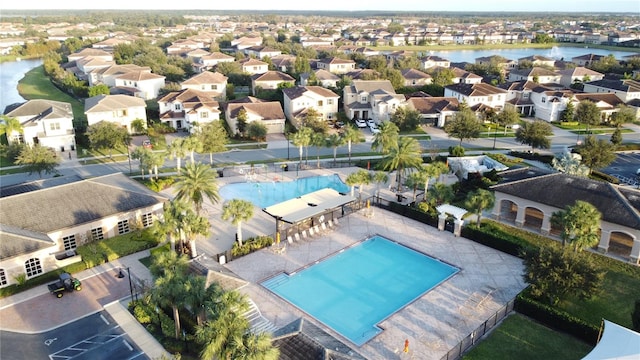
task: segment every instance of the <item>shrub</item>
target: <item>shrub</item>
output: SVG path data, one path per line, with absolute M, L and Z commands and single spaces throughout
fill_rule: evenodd
M 636 331 L 640 331 L 640 299 L 638 299 L 637 301 L 636 299 L 634 310 L 631 315 L 632 317 L 633 330 Z
M 533 160 L 542 162 L 546 164 L 551 164 L 553 160 L 554 156 L 555 155 L 545 155 L 534 152 L 535 153 L 525 152 L 512 151 L 508 154 L 515 157 L 523 158 L 521 159 Z
M 25 273 L 20 273 L 13 276 L 13 277 L 15 281 L 16 281 L 18 286 L 21 286 L 25 284 L 27 280 L 27 277 Z
M 618 178 L 612 176 L 602 172 L 601 171 L 593 170 L 591 174 L 591 178 L 602 181 L 608 182 L 614 184 L 619 184 L 620 182 Z
M 232 257 L 240 257 L 272 245 L 274 242 L 273 238 L 269 236 L 259 236 L 254 238 L 250 238 L 245 241 L 241 247 L 238 242 L 235 242 L 231 251 Z
M 448 150 L 450 155 L 454 157 L 463 157 L 465 154 L 465 150 L 463 146 L 458 145 L 456 146 L 450 146 Z

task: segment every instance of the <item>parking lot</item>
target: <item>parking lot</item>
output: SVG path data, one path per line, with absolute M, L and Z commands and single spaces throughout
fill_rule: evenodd
M 640 168 L 640 153 L 619 153 L 614 161 L 606 168 L 602 169 L 603 172 L 619 179 L 621 184 L 624 184 L 637 187 L 640 186 L 640 179 L 637 173 Z

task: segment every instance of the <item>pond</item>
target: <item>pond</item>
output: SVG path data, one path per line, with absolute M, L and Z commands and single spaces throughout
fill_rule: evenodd
M 19 95 L 17 88 L 18 83 L 28 71 L 42 64 L 42 59 L 31 59 L 27 60 L 0 63 L 0 111 L 4 112 L 6 106 L 16 103 L 25 101 L 25 99 Z

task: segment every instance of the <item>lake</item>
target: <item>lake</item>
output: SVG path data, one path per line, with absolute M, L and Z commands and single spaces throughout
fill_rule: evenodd
M 478 50 L 462 50 L 440 51 L 429 51 L 424 53 L 427 55 L 435 55 L 449 60 L 452 62 L 465 62 L 474 63 L 476 58 L 494 55 L 499 55 L 511 60 L 517 60 L 524 57 L 535 55 L 539 55 L 558 60 L 563 59 L 570 62 L 571 58 L 591 53 L 598 55 L 606 55 L 613 54 L 618 60 L 622 60 L 624 56 L 632 55 L 637 53 L 622 51 L 615 51 L 584 47 L 554 47 L 550 49 L 534 49 L 528 48 L 516 49 L 500 49 Z
M 5 107 L 14 103 L 26 101 L 19 94 L 17 88 L 18 83 L 28 71 L 42 64 L 42 59 L 31 59 L 27 60 L 0 63 L 0 111 L 4 112 Z

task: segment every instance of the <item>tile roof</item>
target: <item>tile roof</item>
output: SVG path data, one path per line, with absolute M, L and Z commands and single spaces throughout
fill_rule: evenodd
M 586 84 L 600 87 L 610 89 L 617 90 L 625 92 L 640 92 L 640 82 L 632 80 L 612 80 L 606 79 L 588 82 Z
M 608 222 L 621 225 L 640 230 L 640 191 L 621 187 L 608 183 L 596 181 L 586 178 L 576 177 L 561 173 L 549 174 L 516 180 L 499 184 L 491 187 L 496 191 L 526 199 L 561 209 L 574 204 L 577 199 L 591 203 L 602 213 L 602 219 Z
M 0 223 L 0 260 L 11 258 L 11 257 L 39 250 L 57 245 L 48 235 L 40 232 L 31 231 L 17 227 Z
M 239 111 L 243 108 L 247 113 L 251 113 L 260 117 L 264 120 L 277 120 L 286 119 L 280 102 L 276 101 L 270 101 L 268 102 L 240 102 L 228 103 L 226 107 L 230 118 L 236 118 Z
M 184 108 L 188 109 L 192 108 L 198 104 L 205 104 L 211 107 L 218 107 L 219 105 L 217 101 L 215 101 L 210 93 L 198 90 L 188 88 L 176 92 L 172 92 L 167 94 L 158 100 L 158 102 L 178 102 L 182 103 Z
M 484 83 L 469 84 L 461 83 L 450 85 L 445 86 L 445 88 L 467 96 L 486 96 L 506 93 L 507 91 L 503 89 Z
M 332 57 L 328 58 L 320 59 L 319 62 L 330 64 L 355 64 L 355 61 L 351 60 L 343 59 L 335 57 Z
M 189 85 L 210 84 L 218 84 L 226 82 L 228 78 L 224 75 L 217 72 L 205 71 L 195 75 L 184 81 L 179 84 L 184 85 Z
M 615 108 L 618 105 L 624 104 L 624 102 L 613 93 L 578 93 L 574 95 L 576 100 L 580 101 L 585 100 L 589 100 L 595 103 L 602 102 L 609 104 L 611 108 Z
M 422 114 L 435 114 L 439 113 L 443 111 L 457 111 L 459 104 L 458 100 L 454 97 L 412 97 L 407 100 L 414 108 Z
M 287 97 L 293 100 L 302 96 L 308 92 L 312 92 L 317 94 L 326 98 L 338 98 L 339 96 L 330 90 L 319 86 L 299 86 L 291 88 L 283 89 L 283 91 Z
M 556 72 L 539 67 L 534 67 L 530 69 L 517 69 L 511 70 L 510 74 L 514 74 L 524 76 L 559 76 Z
M 287 74 L 279 71 L 267 71 L 267 72 L 260 74 L 255 74 L 251 76 L 252 80 L 257 81 L 295 81 L 295 78 L 294 78 Z
M 141 81 L 159 79 L 165 79 L 165 76 L 163 76 L 145 71 L 131 71 L 117 77 L 117 79 L 136 81 Z
M 102 112 L 111 111 L 119 109 L 124 109 L 132 107 L 146 107 L 146 103 L 143 99 L 131 96 L 123 95 L 106 95 L 102 94 L 89 98 L 85 99 L 84 110 L 85 108 L 85 113 L 94 112 Z
M 600 73 L 584 67 L 576 67 L 572 69 L 568 69 L 560 70 L 557 72 L 562 75 L 569 76 L 577 76 L 581 77 L 588 76 L 603 76 L 605 75 Z
M 406 79 L 429 79 L 432 77 L 431 76 L 421 71 L 414 69 L 406 69 L 401 71 L 402 76 Z
M 40 99 L 35 99 L 33 100 L 29 100 L 23 103 L 10 105 L 6 107 L 5 114 L 10 117 L 21 117 L 32 116 L 32 118 L 26 121 L 32 122 L 37 120 L 50 118 L 54 119 L 61 118 L 68 118 L 73 119 L 73 113 L 70 103 Z

